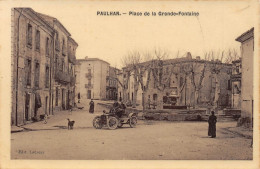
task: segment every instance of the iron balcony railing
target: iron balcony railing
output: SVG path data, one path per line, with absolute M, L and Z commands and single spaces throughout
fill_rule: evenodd
M 93 88 L 93 84 L 85 84 L 85 88 Z
M 55 80 L 58 82 L 63 83 L 67 84 L 65 83 L 70 83 L 71 81 L 71 77 L 68 73 L 60 71 L 56 71 L 55 76 Z

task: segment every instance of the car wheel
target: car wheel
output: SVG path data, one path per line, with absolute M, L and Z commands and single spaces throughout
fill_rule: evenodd
M 98 116 L 94 118 L 93 121 L 93 127 L 97 129 L 101 129 L 103 126 L 101 120 L 102 119 Z
M 135 127 L 137 124 L 137 117 L 136 116 L 132 116 L 130 119 L 129 124 L 131 128 Z
M 108 122 L 107 120 L 107 124 L 108 128 L 113 130 L 117 128 L 119 122 L 118 122 L 117 118 L 113 117 L 109 117 Z

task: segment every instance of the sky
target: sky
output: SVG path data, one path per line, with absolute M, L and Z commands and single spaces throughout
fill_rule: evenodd
M 131 1 L 68 1 L 39 1 L 19 1 L 17 7 L 32 7 L 35 11 L 55 17 L 64 25 L 71 34 L 73 39 L 79 44 L 76 55 L 77 59 L 81 59 L 87 56 L 91 58 L 99 58 L 108 62 L 113 66 L 120 68 L 122 64 L 121 58 L 125 56 L 130 51 L 136 50 L 143 52 L 149 51 L 160 48 L 169 52 L 171 58 L 176 57 L 178 50 L 180 57 L 187 52 L 191 52 L 193 57 L 200 56 L 203 58 L 205 52 L 210 51 L 226 50 L 230 48 L 236 48 L 240 53 L 240 43 L 234 40 L 240 35 L 256 25 L 256 9 L 251 1 L 233 1 L 229 2 L 225 1 L 196 1 L 166 1 L 162 2 L 156 1 L 145 2 Z M 199 12 L 199 16 L 150 16 L 128 16 L 129 11 L 138 12 L 150 12 L 154 11 L 158 14 L 159 11 L 166 12 L 193 12 Z M 116 16 L 97 16 L 97 11 L 118 11 L 122 13 L 127 13 L 126 15 Z

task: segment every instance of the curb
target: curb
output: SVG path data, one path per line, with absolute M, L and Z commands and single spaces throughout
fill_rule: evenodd
M 236 134 L 242 137 L 244 137 L 248 139 L 252 139 L 254 137 L 250 135 L 246 135 L 242 133 L 236 131 L 230 130 L 230 126 L 229 128 L 224 128 L 224 130 L 228 131 L 234 134 Z M 232 126 L 232 128 L 233 128 L 233 127 Z
M 11 127 L 11 133 L 15 133 L 24 131 L 24 129 L 20 127 L 14 126 L 16 127 Z

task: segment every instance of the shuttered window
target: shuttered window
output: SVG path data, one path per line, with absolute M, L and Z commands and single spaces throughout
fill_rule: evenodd
M 35 65 L 35 87 L 39 87 L 39 83 L 40 69 L 40 65 L 41 64 L 37 63 Z
M 36 30 L 35 43 L 35 48 L 38 52 L 40 49 L 40 31 L 38 30 Z
M 27 46 L 32 47 L 32 26 L 33 25 L 29 24 L 27 26 Z

